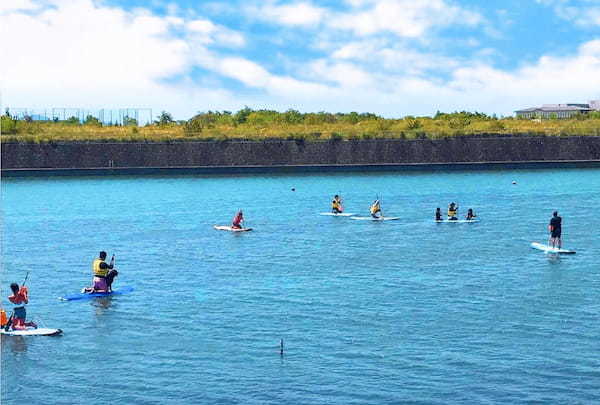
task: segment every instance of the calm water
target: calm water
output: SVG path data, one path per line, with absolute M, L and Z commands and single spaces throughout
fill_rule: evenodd
M 109 403 L 177 404 L 186 403 L 255 404 L 273 403 L 304 404 L 507 402 L 599 403 L 600 397 L 600 243 L 599 238 L 600 170 L 535 171 L 249 176 L 40 179 L 11 179 L 2 181 L 2 302 L 6 308 L 9 282 L 21 282 L 29 269 L 30 305 L 27 313 L 48 326 L 64 329 L 62 337 L 2 338 L 2 403 L 104 404 Z M 120 274 L 114 285 L 134 285 L 133 294 L 80 302 L 58 302 L 57 296 L 78 291 L 91 280 L 91 262 L 100 249 L 116 254 Z M 400 221 L 376 223 L 317 215 L 328 210 L 331 195 L 342 193 L 347 210 L 366 215 L 369 203 L 379 194 L 384 214 L 403 217 Z M 554 209 L 562 213 L 565 247 L 578 250 L 575 256 L 555 258 L 529 248 L 530 242 L 547 240 L 546 226 Z M 476 224 L 433 224 L 434 210 L 452 201 L 459 201 L 462 215 L 472 206 L 483 221 Z M 254 233 L 234 234 L 212 230 L 212 224 L 228 224 L 237 208 L 243 208 Z M 285 342 L 285 356 L 279 356 L 279 339 Z

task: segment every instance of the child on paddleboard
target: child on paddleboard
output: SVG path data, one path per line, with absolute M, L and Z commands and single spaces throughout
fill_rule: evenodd
M 333 200 L 332 203 L 332 212 L 338 214 L 342 213 L 343 211 L 342 203 L 341 199 L 339 195 L 335 195 Z
M 448 220 L 458 220 L 458 204 L 456 204 L 453 202 L 451 202 L 448 207 L 448 213 L 447 211 Z
M 381 213 L 380 201 L 378 199 L 374 201 L 370 208 L 370 213 L 373 218 L 378 219 L 381 217 L 378 215 L 377 214 Z
M 37 325 L 31 321 L 26 323 L 26 312 L 25 305 L 28 304 L 28 290 L 26 286 L 19 287 L 18 283 L 13 283 L 9 286 L 14 294 L 8 297 L 8 298 L 11 303 L 15 305 L 13 309 L 13 314 L 8 322 L 10 324 L 12 320 L 12 326 L 13 330 L 24 330 L 29 326 L 37 328 Z
M 469 208 L 466 216 L 466 220 L 473 220 L 477 217 L 476 216 L 473 212 L 473 209 L 471 208 Z
M 237 214 L 235 216 L 232 222 L 232 228 L 238 229 L 242 229 L 242 222 L 244 221 L 243 214 L 242 210 L 239 210 Z
M 438 208 L 436 208 L 435 216 L 435 220 L 438 221 L 443 221 L 442 214 L 441 215 L 441 210 L 438 206 Z

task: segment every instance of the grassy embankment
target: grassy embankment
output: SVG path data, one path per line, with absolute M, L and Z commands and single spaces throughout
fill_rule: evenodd
M 496 135 L 523 134 L 557 136 L 582 135 L 600 136 L 600 112 L 567 120 L 560 119 L 534 120 L 507 118 L 498 119 L 484 114 L 463 112 L 449 114 L 439 113 L 434 117 L 406 117 L 402 119 L 385 119 L 372 114 L 359 114 L 301 113 L 292 110 L 282 113 L 265 110 L 256 111 L 247 108 L 236 113 L 222 112 L 211 112 L 199 114 L 187 121 L 174 122 L 168 113 L 163 113 L 157 122 L 144 126 L 137 126 L 134 120 L 129 120 L 129 125 L 102 125 L 91 116 L 82 124 L 75 120 L 54 122 L 40 122 L 25 120 L 14 120 L 3 115 L 1 141 L 35 143 L 62 142 L 148 142 L 215 140 L 219 141 L 240 139 L 256 141 L 272 139 L 315 140 L 346 139 L 412 139 L 427 138 L 434 139 L 475 134 Z

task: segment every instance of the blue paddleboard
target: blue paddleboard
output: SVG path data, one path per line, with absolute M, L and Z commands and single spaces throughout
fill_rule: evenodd
M 96 297 L 104 297 L 108 296 L 117 295 L 127 294 L 133 291 L 135 289 L 130 286 L 123 286 L 122 288 L 116 289 L 111 292 L 106 292 L 84 293 L 78 293 L 66 295 L 58 298 L 63 301 L 68 301 L 81 300 L 88 299 Z

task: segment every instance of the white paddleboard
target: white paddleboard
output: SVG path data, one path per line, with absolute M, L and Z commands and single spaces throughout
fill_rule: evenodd
M 327 212 L 325 213 L 320 213 L 320 215 L 329 216 L 350 217 L 348 216 L 356 215 L 353 213 L 339 213 Z
M 35 328 L 30 328 L 23 330 L 14 330 L 10 329 L 7 331 L 3 328 L 0 329 L 0 334 L 4 335 L 15 336 L 47 336 L 58 335 L 62 333 L 62 329 L 45 328 L 41 328 L 33 329 Z
M 252 231 L 252 228 L 234 228 L 230 226 L 219 226 L 215 225 L 214 228 L 214 229 L 219 230 L 235 232 L 243 232 Z
M 401 218 L 399 217 L 386 217 L 374 218 L 370 216 L 368 217 L 362 217 L 352 216 L 351 219 L 356 220 L 375 221 L 383 221 L 398 220 Z
M 530 244 L 532 248 L 543 251 L 547 253 L 568 254 L 574 254 L 577 252 L 576 251 L 554 247 L 547 245 L 535 242 L 534 242 Z
M 468 220 L 464 219 L 460 219 L 458 220 L 435 220 L 436 223 L 473 223 L 480 222 L 480 220 L 478 219 Z

